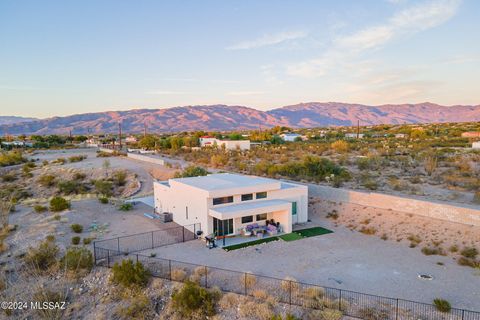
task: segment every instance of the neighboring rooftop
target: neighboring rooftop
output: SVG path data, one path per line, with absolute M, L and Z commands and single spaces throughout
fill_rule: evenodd
M 243 175 L 226 173 L 221 173 L 219 174 L 210 174 L 206 176 L 184 178 L 180 178 L 170 179 L 170 181 L 176 181 L 182 183 L 201 189 L 210 191 L 217 190 L 236 188 L 241 187 L 249 187 L 262 185 L 269 184 L 279 184 L 280 182 L 276 180 L 272 179 L 264 178 L 260 177 Z

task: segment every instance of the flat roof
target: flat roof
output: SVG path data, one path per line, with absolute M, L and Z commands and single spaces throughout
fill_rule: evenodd
M 289 201 L 278 199 L 274 199 L 270 200 L 250 201 L 244 203 L 229 205 L 222 206 L 217 208 L 215 207 L 209 209 L 209 215 L 221 220 L 255 214 L 266 213 L 275 211 L 288 209 L 291 205 L 291 202 Z
M 190 186 L 209 191 L 211 191 L 227 189 L 243 187 L 249 187 L 275 183 L 280 183 L 280 181 L 261 177 L 226 173 L 220 173 L 218 174 L 210 174 L 206 176 L 193 177 L 183 178 L 175 178 L 169 180 L 189 185 Z

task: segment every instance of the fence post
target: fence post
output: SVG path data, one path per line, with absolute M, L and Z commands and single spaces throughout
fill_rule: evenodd
M 138 254 L 136 254 L 136 261 L 138 264 Z
M 95 241 L 93 242 L 94 256 L 94 263 L 95 267 L 97 265 L 97 261 L 96 254 L 97 253 L 96 250 Z
M 171 282 L 172 280 L 172 273 L 171 260 L 169 260 L 169 276 Z
M 246 297 L 247 295 L 247 273 L 244 273 L 244 291 Z
M 338 305 L 339 309 L 337 310 L 341 311 L 342 299 L 342 291 L 343 290 L 339 289 L 339 307 Z
M 289 305 L 293 304 L 292 303 L 292 280 L 289 280 Z
M 396 314 L 395 319 L 398 320 L 399 305 L 399 300 L 397 297 L 396 302 Z
M 109 254 L 110 250 L 107 249 L 107 266 L 109 269 L 110 265 L 110 261 Z
M 462 309 L 462 320 L 464 320 L 465 309 Z
M 118 252 L 116 253 L 120 254 L 120 248 L 119 239 L 121 238 L 117 237 L 117 250 Z
M 153 230 L 151 234 L 152 249 L 154 249 L 154 243 Z
M 206 265 L 205 268 L 205 287 L 208 288 L 208 269 Z
M 185 232 L 185 227 L 182 227 L 182 232 L 183 242 L 185 242 L 185 233 L 184 230 Z

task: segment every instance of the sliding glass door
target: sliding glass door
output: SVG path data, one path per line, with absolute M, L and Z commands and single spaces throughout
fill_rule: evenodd
M 217 236 L 221 236 L 233 234 L 233 219 L 221 220 L 214 218 L 213 219 L 213 228 L 214 232 Z

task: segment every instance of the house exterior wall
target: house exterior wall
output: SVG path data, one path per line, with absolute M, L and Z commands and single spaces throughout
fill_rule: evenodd
M 285 232 L 291 232 L 292 228 L 292 224 L 298 223 L 307 222 L 308 218 L 308 187 L 300 185 L 295 185 L 288 188 L 282 188 L 282 184 L 278 181 L 272 180 L 272 182 L 248 187 L 240 187 L 223 190 L 208 191 L 193 187 L 174 180 L 169 180 L 168 185 L 160 182 L 154 182 L 154 188 L 155 210 L 158 212 L 169 212 L 173 213 L 173 221 L 181 225 L 186 225 L 196 223 L 201 223 L 201 229 L 206 234 L 212 234 L 214 229 L 213 222 L 213 217 L 209 215 L 209 209 L 215 209 L 228 206 L 268 200 L 284 200 L 297 203 L 297 215 L 292 215 L 292 206 L 288 206 L 288 210 L 269 212 L 264 208 L 259 208 L 253 215 L 253 221 L 245 224 L 241 224 L 241 218 L 234 218 L 233 225 L 233 232 L 237 234 L 239 229 L 249 224 L 256 222 L 256 214 L 267 213 L 267 219 L 273 219 L 281 223 Z M 222 197 L 233 196 L 233 203 L 213 205 L 213 198 Z M 253 193 L 253 200 L 241 201 L 241 194 Z M 263 199 L 256 199 L 256 193 L 267 191 L 267 198 Z M 264 224 L 266 220 L 262 220 L 258 224 Z M 186 208 L 188 208 L 188 218 L 186 212 Z
M 480 149 L 480 142 L 476 142 L 472 143 L 472 148 L 475 149 Z

